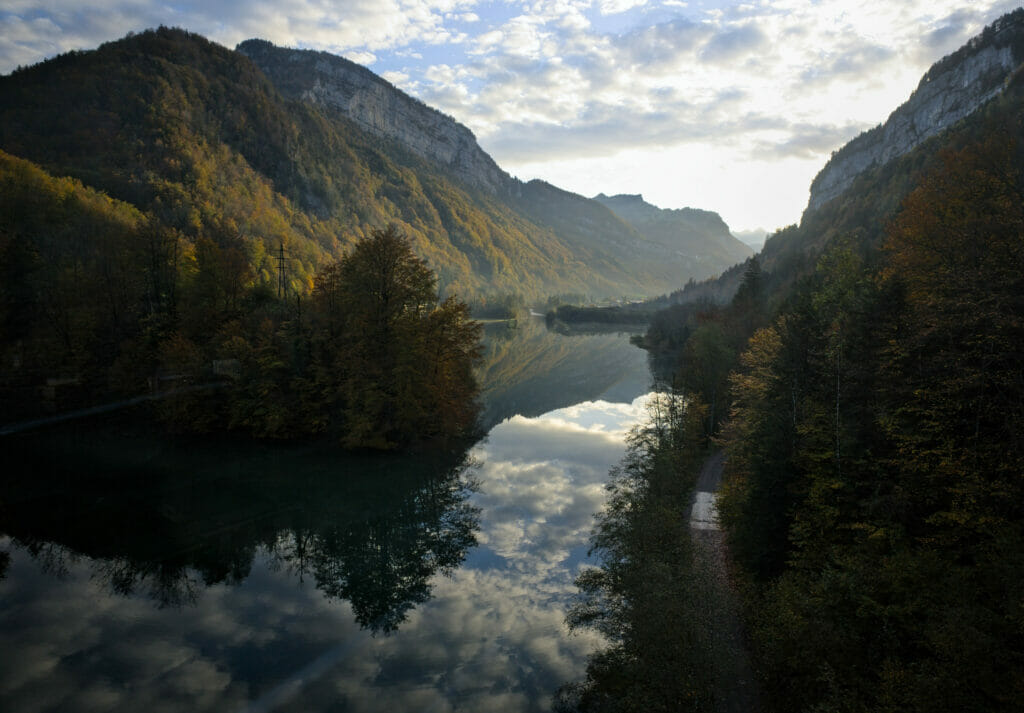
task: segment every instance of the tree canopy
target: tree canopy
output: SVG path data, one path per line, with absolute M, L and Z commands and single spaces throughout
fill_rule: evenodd
M 1024 468 L 1022 355 L 1024 351 L 1024 183 L 1014 144 L 995 132 L 985 142 L 943 154 L 937 166 L 905 200 L 876 263 L 866 263 L 843 244 L 833 244 L 775 321 L 752 336 L 732 378 L 733 412 L 724 434 L 729 469 L 720 508 L 738 564 L 751 586 L 749 617 L 771 708 L 781 710 L 1016 711 L 1024 688 L 1024 622 L 1020 615 L 1024 566 Z

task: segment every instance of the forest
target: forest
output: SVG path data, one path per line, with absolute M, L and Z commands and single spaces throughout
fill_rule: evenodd
M 1017 707 L 1024 687 L 1024 578 L 1024 443 L 1021 439 L 1024 410 L 1024 201 L 1018 149 L 997 133 L 981 144 L 941 154 L 938 164 L 906 198 L 875 261 L 840 243 L 831 247 L 774 320 L 752 334 L 730 379 L 733 407 L 721 437 L 728 458 L 721 512 L 735 559 L 748 590 L 751 633 L 769 698 L 787 710 L 1009 711 Z
M 8 423 L 142 394 L 165 395 L 154 403 L 155 416 L 172 430 L 199 433 L 233 431 L 264 439 L 327 437 L 347 447 L 391 448 L 472 434 L 479 406 L 473 366 L 480 353 L 480 326 L 470 318 L 468 307 L 454 297 L 439 299 L 436 276 L 413 252 L 408 239 L 394 226 L 373 231 L 339 260 L 326 262 L 313 277 L 313 289 L 305 294 L 291 290 L 283 276 L 288 264 L 282 250 L 278 289 L 254 272 L 246 247 L 230 237 L 189 239 L 134 209 L 70 179 L 56 179 L 26 161 L 2 154 L 0 160 L 0 211 L 5 219 L 0 248 L 4 273 L 0 290 L 0 340 L 7 365 L 0 388 Z
M 591 659 L 586 681 L 563 690 L 557 705 L 569 710 L 721 710 L 727 667 L 707 599 L 714 596 L 686 521 L 697 470 L 708 452 L 725 452 L 725 477 L 718 503 L 741 620 L 766 711 L 1018 711 L 1024 696 L 1024 116 L 1024 76 L 1016 74 L 1003 93 L 949 133 L 894 161 L 863 172 L 844 195 L 769 238 L 760 257 L 652 303 L 655 314 L 601 312 L 650 322 L 642 341 L 675 394 L 656 405 L 653 420 L 635 432 L 592 541 L 604 565 L 584 571 L 570 624 L 601 630 L 611 645 Z M 646 281 L 643 275 L 625 276 L 597 250 L 581 259 L 554 232 L 579 238 L 604 209 L 525 183 L 531 213 L 479 196 L 308 106 L 286 103 L 244 59 L 184 32 L 161 29 L 86 53 L 72 53 L 4 77 L 0 140 L 0 395 L 8 423 L 143 394 L 155 395 L 154 416 L 171 432 L 236 434 L 263 439 L 324 439 L 347 448 L 392 450 L 475 435 L 481 329 L 450 287 L 467 286 L 485 314 L 503 318 L 548 289 L 609 292 Z M 559 319 L 595 319 L 592 311 L 563 311 Z
M 707 637 L 709 616 L 692 592 L 706 578 L 684 528 L 664 530 L 665 511 L 684 523 L 700 455 L 723 449 L 726 471 L 717 506 L 729 549 L 732 580 L 765 711 L 1017 711 L 1024 696 L 1024 208 L 1024 162 L 1018 88 L 951 133 L 860 181 L 857 191 L 778 235 L 759 260 L 750 260 L 737 272 L 734 296 L 725 306 L 705 298 L 673 305 L 654 315 L 643 343 L 661 358 L 684 411 L 653 444 L 642 432 L 611 486 L 609 503 L 591 542 L 605 564 L 580 578 L 581 601 L 569 621 L 599 627 L 613 643 L 591 661 L 586 681 L 562 692 L 561 705 L 568 710 L 723 710 L 719 651 Z M 680 661 L 670 677 L 656 663 L 665 659 Z

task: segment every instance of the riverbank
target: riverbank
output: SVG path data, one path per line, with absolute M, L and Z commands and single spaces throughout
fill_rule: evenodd
M 717 487 L 721 477 L 722 456 L 705 450 L 701 424 L 704 414 L 700 407 L 686 408 L 681 397 L 663 396 L 654 405 L 649 421 L 634 432 L 627 455 L 612 473 L 607 502 L 592 539 L 592 550 L 600 557 L 600 567 L 585 571 L 576 581 L 582 593 L 567 617 L 573 627 L 598 630 L 610 643 L 590 658 L 586 680 L 564 686 L 556 698 L 556 711 L 578 712 L 612 710 L 750 712 L 759 710 L 757 688 L 744 642 L 737 601 L 730 584 L 728 560 L 722 535 L 712 521 L 699 528 L 692 527 L 696 487 Z M 697 508 L 698 513 L 708 514 L 708 508 Z

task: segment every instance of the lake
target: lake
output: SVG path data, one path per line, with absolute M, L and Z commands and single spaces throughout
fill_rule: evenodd
M 127 416 L 25 434 L 4 440 L 7 460 L 25 463 L 4 475 L 0 506 L 0 711 L 548 711 L 556 687 L 582 676 L 587 656 L 599 642 L 592 633 L 568 634 L 564 613 L 575 592 L 573 578 L 585 565 L 593 515 L 604 503 L 608 470 L 623 456 L 626 431 L 644 417 L 644 401 L 651 382 L 645 354 L 620 334 L 557 335 L 531 319 L 514 330 L 490 326 L 482 375 L 488 436 L 467 451 L 398 457 L 343 456 L 319 447 L 159 438 L 144 433 Z

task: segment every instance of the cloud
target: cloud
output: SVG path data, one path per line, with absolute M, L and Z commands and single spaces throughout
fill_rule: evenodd
M 535 583 L 555 573 L 564 587 L 566 562 L 574 549 L 584 547 L 593 524 L 592 517 L 603 505 L 608 471 L 623 456 L 627 431 L 644 416 L 645 398 L 629 403 L 590 402 L 554 411 L 537 418 L 514 417 L 492 429 L 487 441 L 476 448 L 473 456 L 482 463 L 479 472 L 480 489 L 473 500 L 490 516 L 479 536 L 480 542 L 512 566 L 531 569 Z
M 711 63 L 720 63 L 733 62 L 756 52 L 765 46 L 768 40 L 764 34 L 755 24 L 751 23 L 734 28 L 730 28 L 714 36 L 703 48 L 700 54 L 701 61 Z
M 363 51 L 351 51 L 346 54 L 346 58 L 356 63 L 364 65 L 370 65 L 377 61 L 376 55 L 371 52 Z
M 751 138 L 756 132 L 785 130 L 792 125 L 781 117 L 755 113 L 735 114 L 726 110 L 726 106 L 740 100 L 738 94 L 719 98 L 703 106 L 694 106 L 685 101 L 663 105 L 660 110 L 643 113 L 618 114 L 615 107 L 592 107 L 582 120 L 571 126 L 563 126 L 547 122 L 538 122 L 504 125 L 483 141 L 487 148 L 515 163 L 534 161 L 546 158 L 576 158 L 608 155 L 610 145 L 618 152 L 636 148 L 653 148 L 709 141 L 724 143 Z M 761 145 L 751 144 L 751 148 L 762 149 Z
M 597 5 L 598 11 L 604 15 L 619 14 L 639 6 L 644 5 L 646 0 L 598 0 Z
M 713 35 L 714 30 L 711 26 L 681 18 L 649 26 L 640 27 L 620 37 L 610 39 L 614 48 L 625 55 L 629 62 L 628 66 L 648 67 L 661 65 L 667 67 L 682 59 L 688 58 L 699 45 Z
M 486 3 L 473 0 L 346 0 L 337 4 L 310 0 L 257 0 L 243 5 L 225 0 L 161 4 L 130 0 L 102 0 L 87 7 L 70 0 L 11 0 L 0 13 L 0 72 L 70 49 L 83 48 L 158 24 L 183 26 L 228 46 L 250 37 L 264 37 L 276 43 L 330 51 L 367 63 L 425 101 L 465 122 L 505 169 L 529 179 L 528 166 L 543 178 L 569 175 L 566 162 L 626 155 L 631 149 L 715 147 L 719 156 L 736 156 L 739 162 L 715 166 L 736 176 L 747 171 L 749 156 L 801 157 L 823 163 L 845 135 L 843 128 L 876 125 L 907 97 L 927 67 L 1019 3 L 1014 0 L 909 0 L 902 2 L 848 0 L 735 2 L 712 5 L 656 0 L 532 0 L 522 3 Z M 780 201 L 757 194 L 740 202 L 745 216 L 723 216 L 736 225 L 773 225 Z M 804 168 L 780 180 L 791 181 L 788 213 L 794 220 L 806 196 Z M 607 184 L 626 172 L 623 164 L 605 160 Z M 567 189 L 579 191 L 594 176 L 571 176 Z M 628 190 L 651 195 L 661 189 L 651 180 Z M 693 203 L 682 191 L 667 208 Z
M 896 58 L 897 54 L 895 50 L 878 45 L 857 43 L 849 43 L 838 51 L 830 51 L 822 57 L 823 61 L 804 70 L 800 76 L 800 85 L 802 89 L 809 89 L 808 85 L 828 84 L 841 78 L 845 75 L 857 77 L 866 75 Z
M 466 35 L 446 25 L 457 15 L 460 22 L 469 22 L 473 13 L 457 11 L 471 9 L 475 2 L 458 0 L 348 0 L 338 4 L 293 0 L 259 1 L 243 4 L 228 0 L 185 0 L 171 4 L 150 3 L 131 0 L 109 0 L 87 6 L 67 0 L 56 0 L 44 4 L 22 1 L 6 7 L 0 16 L 0 26 L 7 41 L 0 43 L 0 68 L 6 72 L 15 65 L 72 49 L 87 49 L 125 34 L 160 25 L 179 26 L 203 34 L 229 47 L 252 36 L 268 39 L 278 44 L 331 51 L 364 62 L 372 62 L 378 52 L 422 44 L 433 45 L 464 42 Z M 49 28 L 32 27 L 44 19 Z
M 871 127 L 865 124 L 848 124 L 841 126 L 799 125 L 788 127 L 783 139 L 777 142 L 764 141 L 757 144 L 751 152 L 753 156 L 764 158 L 782 157 L 811 158 L 819 156 L 835 147 L 845 143 Z

